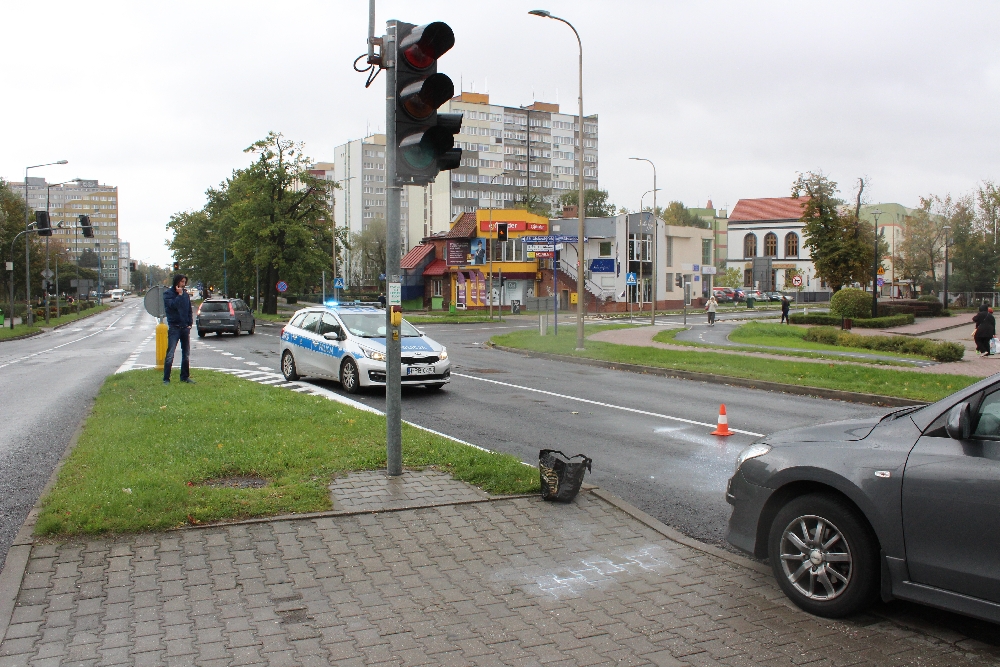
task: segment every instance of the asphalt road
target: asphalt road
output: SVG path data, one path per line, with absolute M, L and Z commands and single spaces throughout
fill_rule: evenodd
M 491 449 L 511 453 L 534 465 L 540 448 L 554 448 L 570 454 L 583 453 L 594 459 L 594 470 L 588 479 L 622 497 L 671 526 L 701 540 L 722 546 L 730 509 L 724 499 L 725 485 L 739 451 L 758 436 L 790 427 L 884 413 L 884 408 L 636 374 L 531 358 L 484 347 L 491 334 L 533 325 L 523 321 L 516 323 L 423 326 L 426 333 L 448 347 L 453 366 L 452 382 L 443 392 L 434 393 L 415 387 L 404 387 L 403 415 L 406 420 Z M 194 344 L 193 366 L 268 369 L 278 372 L 278 326 L 258 326 L 255 336 L 210 335 Z M 746 432 L 727 437 L 712 436 L 721 403 L 726 404 L 730 427 Z M 384 409 L 384 393 L 372 391 L 353 397 L 376 408 Z M 337 382 L 316 381 L 327 389 L 342 392 Z
M 61 328 L 26 339 L 0 342 L 0 417 L 4 421 L 0 433 L 0 565 L 4 561 L 8 550 L 22 523 L 37 499 L 76 430 L 82 422 L 106 376 L 114 372 L 152 331 L 155 321 L 141 310 L 139 299 L 130 299 L 110 310 Z

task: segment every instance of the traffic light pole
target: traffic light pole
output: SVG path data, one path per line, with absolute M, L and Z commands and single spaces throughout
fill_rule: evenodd
M 397 21 L 389 21 L 382 49 L 382 67 L 385 71 L 386 85 L 386 167 L 387 183 L 386 202 L 387 222 L 386 255 L 386 274 L 389 283 L 400 283 L 400 213 L 401 187 L 397 181 L 397 152 L 395 148 L 398 144 L 396 133 Z M 391 297 L 387 302 L 385 317 L 386 339 L 386 419 L 387 475 L 398 476 L 402 474 L 401 429 L 401 346 L 400 327 L 394 325 L 392 315 L 393 307 Z M 392 296 L 387 284 L 387 296 Z

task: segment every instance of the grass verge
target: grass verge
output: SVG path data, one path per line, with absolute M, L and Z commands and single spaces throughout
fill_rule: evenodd
M 101 305 L 82 311 L 78 314 L 74 312 L 57 318 L 51 318 L 49 323 L 45 324 L 43 319 L 39 318 L 33 326 L 19 325 L 12 330 L 9 327 L 9 323 L 0 329 L 0 340 L 24 336 L 41 331 L 43 327 L 48 328 L 52 328 L 94 315 L 106 311 L 112 307 L 108 305 Z
M 203 371 L 197 374 L 198 385 L 162 385 L 157 370 L 143 370 L 110 376 L 102 388 L 76 446 L 61 469 L 56 483 L 43 501 L 35 531 L 38 535 L 115 533 L 167 529 L 185 524 L 331 509 L 328 481 L 339 472 L 385 468 L 385 418 L 328 400 L 241 380 L 225 374 Z M 538 490 L 538 473 L 512 456 L 481 451 L 403 424 L 403 464 L 410 467 L 434 466 L 497 495 Z M 262 488 L 209 487 L 205 481 L 236 476 L 264 477 L 268 483 Z
M 488 314 L 470 313 L 443 313 L 439 315 L 416 313 L 408 314 L 404 313 L 404 319 L 413 324 L 441 324 L 454 323 L 461 324 L 491 322 Z M 498 314 L 494 312 L 494 322 L 498 322 L 499 318 Z
M 922 373 L 910 371 L 874 368 L 856 365 L 787 361 L 701 351 L 692 352 L 587 341 L 587 350 L 575 352 L 575 330 L 560 332 L 559 336 L 540 337 L 534 330 L 523 330 L 495 336 L 491 339 L 494 344 L 541 352 L 596 359 L 616 363 L 633 364 L 804 386 L 907 398 L 926 401 L 935 401 L 979 380 L 968 376 Z
M 9 322 L 4 328 L 0 329 L 0 340 L 21 337 L 41 331 L 39 328 L 32 326 L 18 325 L 13 329 L 9 329 Z

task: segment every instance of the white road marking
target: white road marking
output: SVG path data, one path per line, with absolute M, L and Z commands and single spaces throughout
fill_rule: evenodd
M 50 352 L 97 335 L 105 331 L 105 329 L 101 329 L 95 332 L 71 341 L 22 357 L 18 359 L 15 359 L 5 364 L 0 365 L 0 369 L 31 358 Z
M 717 427 L 717 424 L 701 422 L 664 414 L 611 404 L 569 395 L 557 393 L 525 386 L 453 372 L 451 375 L 465 378 L 542 394 L 592 405 L 660 418 L 683 423 L 713 428 Z M 729 429 L 734 432 L 757 437 L 763 437 L 763 434 L 733 428 Z

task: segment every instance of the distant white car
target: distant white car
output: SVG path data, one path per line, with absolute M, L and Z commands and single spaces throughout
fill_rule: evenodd
M 111 298 L 110 296 L 112 302 L 119 301 L 124 301 L 125 290 L 121 289 L 114 289 L 110 291 Z

